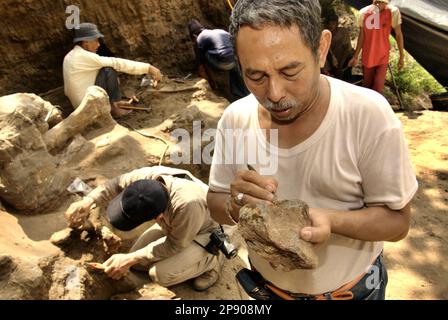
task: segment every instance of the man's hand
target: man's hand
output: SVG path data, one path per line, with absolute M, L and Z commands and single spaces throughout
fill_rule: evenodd
M 81 227 L 87 219 L 89 217 L 90 213 L 92 207 L 95 203 L 93 199 L 89 197 L 86 197 L 82 200 L 74 203 L 70 205 L 65 214 L 65 218 L 66 218 L 68 222 L 70 227 L 77 228 Z
M 226 202 L 226 213 L 231 216 L 233 222 L 239 222 L 239 212 L 242 206 L 251 203 L 256 203 L 261 201 L 265 201 L 271 203 L 275 200 L 278 183 L 275 179 L 271 179 L 260 176 L 257 172 L 250 170 L 243 171 L 238 171 L 234 181 L 230 184 L 230 201 L 231 209 L 229 213 L 227 210 L 229 202 Z M 242 196 L 242 198 L 238 197 Z
M 158 82 L 162 80 L 162 75 L 161 71 L 157 68 L 153 66 L 150 66 L 148 72 L 153 78 L 155 85 Z
M 127 254 L 116 254 L 111 257 L 105 262 L 103 264 L 105 268 L 105 273 L 111 278 L 115 280 L 119 280 L 128 272 L 130 268 L 138 262 L 132 253 Z
M 400 71 L 403 69 L 404 65 L 404 56 L 400 56 L 397 67 L 399 72 Z
M 247 170 L 248 171 L 238 171 L 235 180 L 231 184 L 230 188 L 231 196 L 235 199 L 239 193 L 244 194 L 242 201 L 243 204 L 256 203 L 261 201 L 272 202 L 275 198 L 275 194 L 278 187 L 278 183 L 275 179 L 263 177 L 256 172 Z
M 300 232 L 300 237 L 304 240 L 312 243 L 318 245 L 322 244 L 329 240 L 331 233 L 331 225 L 330 214 L 327 210 L 317 209 L 310 208 L 309 213 L 310 217 L 312 221 L 312 226 L 303 228 Z

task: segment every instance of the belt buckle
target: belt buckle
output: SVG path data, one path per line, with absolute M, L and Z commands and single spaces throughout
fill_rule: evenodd
M 315 296 L 303 294 L 292 293 L 288 293 L 293 299 L 297 300 L 306 301 L 315 300 Z

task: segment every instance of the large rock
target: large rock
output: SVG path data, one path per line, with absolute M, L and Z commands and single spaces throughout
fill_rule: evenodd
M 49 131 L 44 134 L 44 141 L 48 149 L 51 150 L 65 146 L 65 143 L 70 139 L 83 132 L 92 125 L 98 123 L 101 127 L 112 126 L 116 124 L 111 115 L 111 108 L 108 96 L 105 90 L 99 87 L 92 86 L 87 89 L 86 94 L 80 106 L 67 118 Z
M 27 117 L 38 125 L 39 131 L 46 132 L 49 127 L 53 127 L 57 124 L 62 121 L 62 114 L 58 107 L 53 105 L 47 101 L 44 100 L 40 97 L 34 94 L 18 93 L 0 97 L 0 121 L 13 114 L 18 110 L 17 116 Z
M 59 256 L 47 257 L 31 257 L 27 258 L 2 254 L 0 257 L 0 300 L 104 300 L 109 298 L 114 295 L 129 292 L 137 288 L 150 281 L 149 277 L 142 278 L 130 273 L 118 281 L 112 280 L 103 272 L 90 271 L 85 265 L 81 264 L 77 261 Z
M 49 110 L 53 109 L 52 105 L 35 95 L 31 94 L 16 94 L 0 98 L 0 110 L 3 111 L 0 118 L 0 198 L 18 210 L 28 211 L 43 210 L 53 205 L 69 184 L 70 176 L 68 171 L 59 167 L 55 158 L 50 155 L 42 135 L 48 131 L 49 126 L 46 120 Z
M 93 86 L 88 89 L 84 99 L 79 108 L 72 113 L 68 118 L 58 124 L 50 130 L 46 120 L 50 110 L 54 109 L 52 105 L 35 95 L 27 94 L 17 94 L 0 98 L 0 125 L 0 198 L 18 210 L 29 213 L 42 212 L 60 204 L 60 198 L 74 179 L 74 172 L 62 165 L 68 161 L 56 156 L 58 151 L 63 151 L 76 136 L 83 133 L 93 125 L 97 125 L 102 128 L 117 125 L 110 115 L 110 103 L 106 92 L 101 88 Z M 78 144 L 76 148 L 71 143 L 72 149 L 81 150 L 84 140 L 77 138 Z M 68 151 L 64 153 L 69 159 L 73 155 Z
M 289 271 L 296 269 L 312 269 L 317 267 L 318 260 L 311 244 L 301 239 L 299 234 L 301 229 L 306 226 L 310 226 L 311 222 L 308 212 L 308 205 L 302 201 L 298 200 L 286 200 L 276 202 L 272 205 L 263 202 L 255 205 L 246 205 L 241 209 L 238 227 L 249 248 L 253 250 L 262 257 L 270 262 L 271 266 L 276 270 Z
M 0 300 L 19 300 L 46 299 L 48 296 L 47 292 L 49 284 L 38 264 L 31 259 L 26 259 L 15 257 L 8 255 L 0 255 Z
M 105 300 L 109 299 L 114 295 L 131 291 L 149 281 L 149 277 L 142 280 L 129 271 L 121 280 L 113 280 L 107 276 L 104 272 L 100 271 L 91 270 L 83 264 L 68 258 L 60 258 L 51 265 L 51 273 L 47 276 L 50 278 L 51 286 L 48 291 L 48 299 L 53 300 Z
M 103 272 L 91 271 L 83 262 L 103 262 L 110 256 L 105 253 L 103 246 L 94 235 L 90 241 L 82 241 L 72 236 L 70 241 L 66 241 L 72 232 L 75 236 L 75 232 L 66 231 L 58 240 L 65 242 L 62 249 L 55 247 L 48 241 L 37 241 L 30 239 L 23 221 L 8 213 L 0 211 L 0 300 L 64 300 L 109 299 L 112 295 L 128 292 L 150 281 L 148 276 L 139 278 L 130 272 L 124 279 L 118 281 L 112 280 Z M 35 228 L 39 229 L 43 227 L 37 223 Z M 41 239 L 36 233 L 32 237 Z

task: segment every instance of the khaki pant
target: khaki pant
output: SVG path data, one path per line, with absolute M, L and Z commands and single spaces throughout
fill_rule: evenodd
M 165 287 L 169 287 L 199 276 L 203 273 L 218 267 L 218 261 L 217 257 L 209 253 L 203 248 L 194 242 L 191 245 L 175 255 L 150 265 L 140 265 L 134 266 L 135 269 L 145 271 L 149 270 L 149 275 L 152 281 Z M 153 247 L 164 242 L 166 238 L 166 236 L 157 223 L 141 235 L 134 244 L 130 251 L 133 252 L 149 245 Z M 197 236 L 195 240 L 202 244 L 208 243 L 210 234 L 206 233 Z

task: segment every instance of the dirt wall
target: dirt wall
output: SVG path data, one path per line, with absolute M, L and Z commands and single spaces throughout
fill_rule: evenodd
M 152 63 L 158 66 L 166 73 L 191 70 L 194 55 L 188 35 L 187 22 L 192 18 L 197 18 L 212 27 L 227 28 L 230 11 L 226 1 L 190 0 L 100 0 L 96 1 L 84 0 L 2 0 L 0 4 L 0 37 L 2 44 L 0 48 L 0 96 L 17 92 L 26 92 L 41 93 L 62 85 L 62 62 L 65 55 L 71 48 L 71 32 L 64 27 L 69 16 L 66 12 L 67 5 L 79 6 L 81 22 L 92 22 L 97 24 L 104 35 L 106 45 L 117 56 Z

